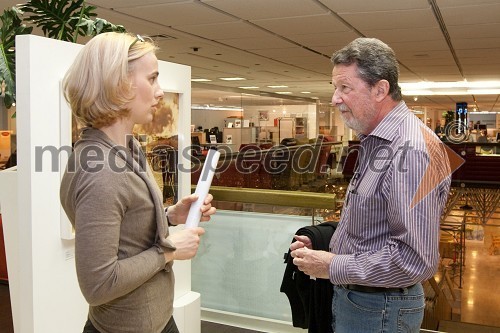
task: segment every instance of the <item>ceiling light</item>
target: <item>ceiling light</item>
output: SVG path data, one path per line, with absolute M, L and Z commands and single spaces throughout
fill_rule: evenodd
M 266 87 L 273 88 L 286 88 L 289 86 L 283 85 L 270 85 Z
M 477 95 L 485 94 L 490 95 L 495 95 L 500 94 L 500 88 L 496 89 L 471 89 L 467 90 L 468 94 Z
M 307 91 L 303 91 L 300 93 L 305 94 L 309 94 L 312 92 Z
M 192 78 L 191 81 L 194 82 L 208 82 L 213 80 L 201 78 Z
M 416 90 L 425 89 L 431 89 L 435 88 L 439 89 L 454 88 L 495 88 L 500 87 L 500 81 L 482 81 L 470 82 L 466 81 L 448 82 L 441 82 L 421 81 L 423 82 L 409 83 L 400 83 L 401 89 L 418 89 Z
M 495 95 L 500 94 L 500 88 L 498 89 L 468 89 L 456 90 L 458 89 L 450 90 L 427 90 L 429 89 L 423 90 L 402 90 L 402 94 L 406 96 L 410 95 L 421 96 L 427 96 L 438 95 L 442 96 L 453 95 Z
M 241 86 L 237 88 L 246 89 L 257 89 L 260 87 L 256 86 Z
M 218 79 L 228 81 L 233 81 L 246 80 L 246 78 L 238 77 L 223 77 Z
M 281 94 L 292 94 L 292 92 L 286 91 L 282 91 L 280 92 L 276 92 L 274 93 Z
M 193 110 L 207 110 L 226 111 L 244 111 L 243 108 L 239 107 L 228 107 L 203 105 L 192 105 L 191 108 Z
M 450 82 L 427 82 L 405 83 L 400 83 L 403 95 L 412 95 L 416 96 L 429 95 L 469 95 L 500 94 L 500 81 L 485 81 L 469 82 L 465 80 L 464 81 Z

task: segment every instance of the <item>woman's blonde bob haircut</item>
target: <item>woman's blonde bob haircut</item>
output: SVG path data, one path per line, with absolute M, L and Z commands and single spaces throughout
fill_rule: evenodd
M 135 96 L 129 74 L 134 70 L 134 61 L 151 52 L 156 52 L 157 47 L 150 39 L 144 40 L 142 37 L 126 33 L 109 32 L 98 35 L 91 39 L 79 53 L 63 79 L 64 96 L 70 105 L 72 111 L 81 125 L 98 128 L 108 126 L 120 118 L 128 116 L 129 112 L 126 106 Z

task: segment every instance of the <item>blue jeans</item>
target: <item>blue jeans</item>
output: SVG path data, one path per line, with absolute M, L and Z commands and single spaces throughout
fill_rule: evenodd
M 375 293 L 368 293 L 348 290 L 341 286 L 334 286 L 334 294 L 332 304 L 332 311 L 333 315 L 332 324 L 333 331 L 336 333 L 394 333 L 398 332 L 413 333 L 418 333 L 423 319 L 425 303 L 424 293 L 422 285 L 419 283 L 411 287 L 403 289 L 401 292 Z

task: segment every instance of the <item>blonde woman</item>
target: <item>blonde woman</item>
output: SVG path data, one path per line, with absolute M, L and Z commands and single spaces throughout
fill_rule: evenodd
M 162 195 L 137 141 L 131 136 L 134 124 L 144 124 L 152 121 L 155 109 L 163 95 L 158 82 L 158 63 L 155 53 L 157 46 L 139 36 L 117 33 L 104 33 L 91 39 L 80 52 L 64 78 L 64 91 L 73 113 L 85 127 L 70 159 L 61 186 L 60 195 L 62 205 L 75 229 L 75 257 L 78 280 L 82 293 L 89 304 L 89 314 L 83 332 L 118 333 L 126 332 L 157 333 L 178 333 L 173 317 L 174 276 L 172 270 L 173 260 L 191 259 L 196 254 L 204 228 L 185 229 L 170 236 L 167 225 L 184 223 L 191 204 L 198 198 L 194 195 L 186 196 L 176 204 L 165 210 L 162 201 Z M 208 221 L 216 209 L 211 206 L 212 196 L 208 195 L 202 207 L 202 221 Z

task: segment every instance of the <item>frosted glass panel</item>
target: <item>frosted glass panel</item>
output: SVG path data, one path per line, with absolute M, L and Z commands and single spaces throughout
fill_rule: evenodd
M 207 230 L 202 239 L 197 256 L 192 261 L 192 290 L 201 293 L 201 307 L 292 322 L 290 306 L 286 294 L 279 292 L 285 268 L 283 254 L 287 252 L 293 236 L 298 229 L 311 223 L 311 217 L 241 212 L 223 211 L 218 210 L 211 222 L 201 224 Z

